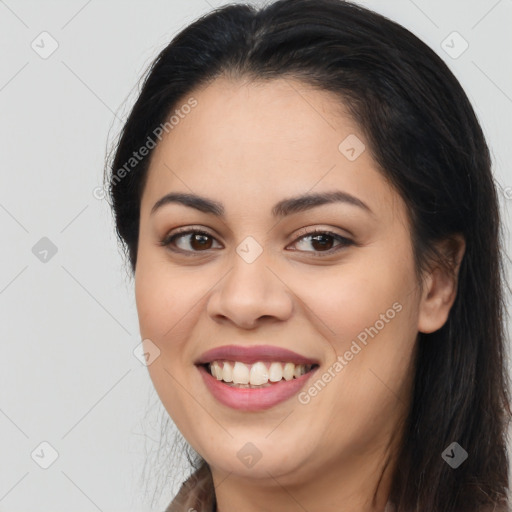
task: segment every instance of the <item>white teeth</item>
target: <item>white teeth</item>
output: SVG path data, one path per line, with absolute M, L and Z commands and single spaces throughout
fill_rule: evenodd
M 238 384 L 248 384 L 250 379 L 249 368 L 244 364 L 240 362 L 235 362 L 233 370 L 233 383 Z
M 222 380 L 222 370 L 218 362 L 213 362 L 211 370 L 212 370 L 212 375 L 218 379 L 218 380 Z
M 292 363 L 285 363 L 283 371 L 283 375 L 284 379 L 288 381 L 293 379 L 294 374 L 295 365 Z
M 231 383 L 244 387 L 269 385 L 269 380 L 272 384 L 283 380 L 289 381 L 294 378 L 298 378 L 311 370 L 312 365 L 297 364 L 291 363 L 272 362 L 268 367 L 266 363 L 260 361 L 250 365 L 239 362 L 219 361 L 213 361 L 209 366 L 210 372 L 217 380 L 221 380 L 227 383 Z
M 277 382 L 283 379 L 283 368 L 281 363 L 276 362 L 272 362 L 269 369 L 269 380 L 272 382 Z
M 269 378 L 269 374 L 266 365 L 262 362 L 258 362 L 253 364 L 250 371 L 250 385 L 260 385 L 268 383 Z
M 233 368 L 230 362 L 224 362 L 222 373 L 222 380 L 226 382 L 233 382 Z

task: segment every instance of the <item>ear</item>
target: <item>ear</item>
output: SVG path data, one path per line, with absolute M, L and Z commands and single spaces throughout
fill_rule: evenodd
M 444 266 L 438 263 L 433 266 L 424 277 L 423 282 L 424 289 L 423 290 L 419 307 L 418 327 L 418 331 L 424 333 L 431 333 L 441 328 L 446 322 L 448 318 L 450 310 L 456 298 L 459 270 L 466 247 L 465 240 L 462 235 L 457 234 L 437 244 L 438 250 L 445 258 L 448 265 Z

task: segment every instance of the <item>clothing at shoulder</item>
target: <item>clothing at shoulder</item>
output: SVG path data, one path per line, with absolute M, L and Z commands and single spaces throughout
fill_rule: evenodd
M 188 512 L 193 510 L 195 512 L 216 512 L 216 506 L 214 486 L 210 471 L 207 464 L 203 463 L 181 486 L 177 494 L 173 500 L 165 510 L 165 512 Z

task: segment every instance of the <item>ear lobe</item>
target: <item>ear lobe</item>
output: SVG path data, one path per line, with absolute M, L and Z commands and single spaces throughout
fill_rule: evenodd
M 458 275 L 466 246 L 463 235 L 457 234 L 450 238 L 438 243 L 437 248 L 444 259 L 445 263 L 437 262 L 424 277 L 423 282 L 424 287 L 419 307 L 418 326 L 418 331 L 424 333 L 431 333 L 441 328 L 446 322 L 457 293 Z

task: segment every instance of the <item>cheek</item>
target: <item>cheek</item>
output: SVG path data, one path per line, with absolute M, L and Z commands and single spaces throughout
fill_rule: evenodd
M 355 318 L 359 314 L 360 324 L 352 331 L 350 339 L 342 341 L 344 358 L 347 362 L 344 376 L 348 389 L 346 406 L 348 410 L 365 417 L 370 423 L 373 418 L 390 416 L 392 411 L 399 409 L 408 402 L 408 393 L 412 383 L 414 367 L 414 352 L 417 337 L 418 295 L 410 291 L 411 280 L 393 282 L 383 280 L 383 287 L 374 290 L 373 301 L 368 294 L 364 296 L 372 306 L 356 308 L 353 312 Z
M 326 398 L 338 412 L 343 409 L 343 417 L 359 418 L 364 415 L 370 420 L 378 409 L 396 406 L 395 390 L 398 394 L 405 388 L 412 368 L 412 353 L 415 346 L 417 331 L 418 301 L 419 297 L 412 258 L 398 260 L 392 252 L 380 251 L 380 255 L 369 255 L 368 260 L 355 260 L 340 267 L 328 278 L 308 279 L 301 284 L 304 296 L 308 297 L 308 305 L 315 314 L 314 321 L 317 331 L 323 334 L 323 341 L 330 346 L 327 364 L 334 377 L 335 384 L 327 387 Z
M 183 272 L 172 272 L 172 267 L 162 259 L 159 254 L 149 251 L 139 251 L 135 277 L 135 298 L 141 333 L 144 338 L 167 340 L 175 337 L 176 326 L 180 325 L 178 321 L 190 312 L 194 305 L 197 288 L 194 284 L 193 276 L 185 276 Z
M 169 295 L 169 289 L 158 277 L 157 269 L 153 268 L 145 267 L 143 262 L 139 262 L 136 275 L 135 284 L 135 297 L 141 335 L 143 338 L 158 339 L 162 338 L 164 333 L 172 324 L 172 316 L 174 316 L 174 310 L 171 306 L 173 299 Z
M 363 341 L 370 336 L 368 329 L 375 334 L 375 329 L 380 333 L 398 331 L 414 323 L 414 313 L 411 309 L 417 298 L 415 277 L 412 264 L 402 261 L 399 265 L 383 253 L 376 257 L 371 255 L 367 258 L 349 262 L 336 268 L 329 272 L 302 275 L 295 288 L 304 297 L 311 312 L 311 319 L 327 341 L 337 348 L 338 353 L 348 349 L 351 341 L 358 338 Z
M 180 430 L 187 431 L 190 427 L 188 418 L 194 417 L 201 413 L 196 404 L 185 391 L 182 383 L 186 382 L 190 364 L 186 341 L 197 320 L 194 316 L 194 306 L 197 302 L 197 287 L 190 285 L 190 276 L 186 279 L 189 286 L 185 286 L 183 274 L 176 273 L 170 274 L 170 267 L 159 262 L 157 258 L 143 255 L 138 259 L 135 280 L 135 295 L 141 338 L 151 340 L 160 350 L 159 355 L 147 368 L 155 389 L 162 403 Z
M 190 341 L 198 323 L 198 319 L 205 309 L 209 290 L 218 279 L 218 274 L 207 273 L 204 269 L 191 267 L 185 268 L 171 265 L 162 252 L 149 250 L 138 259 L 135 280 L 135 296 L 141 339 L 149 339 L 156 344 L 160 351 L 159 359 L 148 367 L 150 373 L 154 374 L 158 371 L 167 371 L 183 379 L 186 372 L 190 369 L 192 357 L 195 352 L 195 345 Z M 161 380 L 168 382 L 170 377 L 164 374 Z

